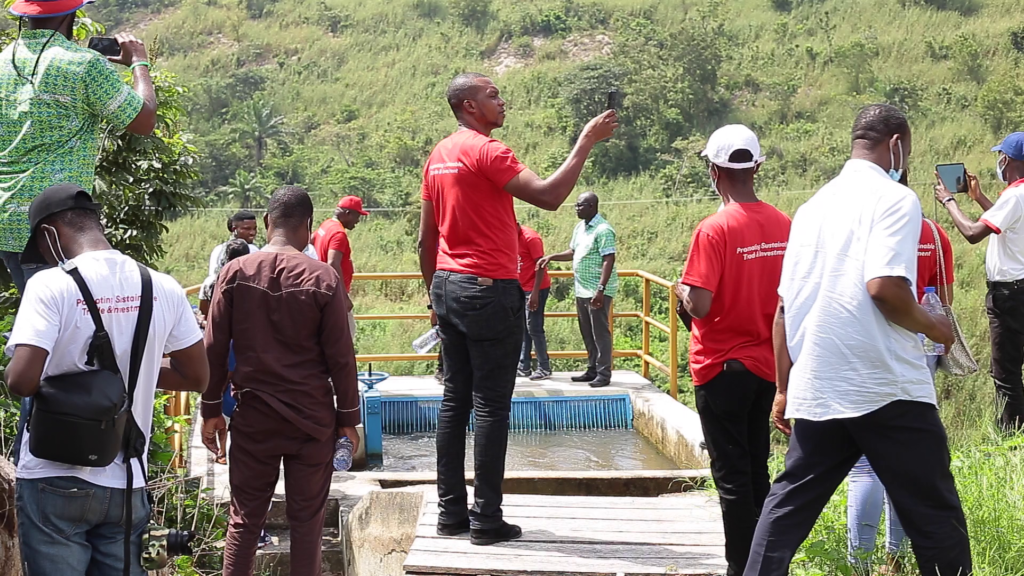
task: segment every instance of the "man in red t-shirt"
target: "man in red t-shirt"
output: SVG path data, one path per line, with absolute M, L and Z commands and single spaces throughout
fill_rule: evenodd
M 519 225 L 518 259 L 519 283 L 526 294 L 527 306 L 525 315 L 526 327 L 517 375 L 535 381 L 546 379 L 552 375 L 547 349 L 546 335 L 544 328 L 544 316 L 546 304 L 550 291 L 551 281 L 546 268 L 542 268 L 538 274 L 536 262 L 544 256 L 544 244 L 539 234 L 531 228 Z M 531 351 L 536 350 L 538 370 L 531 372 Z
M 343 280 L 346 291 L 350 292 L 354 269 L 351 256 L 351 248 L 346 230 L 353 230 L 360 221 L 361 217 L 370 214 L 363 209 L 362 201 L 359 197 L 350 195 L 340 199 L 335 210 L 333 217 L 323 222 L 314 235 L 314 246 L 319 260 L 328 264 L 336 271 Z
M 694 231 L 685 270 L 675 291 L 683 308 L 693 318 L 689 363 L 695 387 L 695 398 L 710 459 L 712 474 L 719 492 L 726 538 L 725 552 L 729 576 L 743 574 L 759 515 L 770 488 L 768 465 L 770 432 L 769 418 L 775 393 L 775 366 L 772 339 L 773 321 L 778 302 L 777 294 L 790 227 L 790 218 L 770 205 L 760 201 L 754 192 L 754 176 L 763 160 L 756 135 L 744 125 L 730 125 L 713 132 L 702 155 L 708 160 L 712 185 L 723 200 L 724 208 L 703 220 Z
M 517 270 L 518 234 L 512 197 L 548 210 L 556 210 L 573 190 L 593 145 L 611 136 L 618 123 L 614 109 L 605 112 L 587 123 L 565 163 L 551 176 L 543 180 L 517 160 L 511 149 L 489 135 L 504 124 L 505 104 L 493 82 L 479 73 L 459 74 L 449 85 L 446 98 L 458 121 L 458 130 L 437 144 L 424 166 L 419 251 L 420 265 L 442 340 L 445 391 L 439 414 L 437 435 L 439 511 L 438 534 L 455 535 L 468 531 L 472 544 L 485 545 L 519 538 L 522 530 L 503 521 L 501 506 L 509 416 L 519 354 L 522 346 L 524 297 Z M 475 504 L 468 512 L 464 472 L 466 430 L 471 409 L 475 411 Z

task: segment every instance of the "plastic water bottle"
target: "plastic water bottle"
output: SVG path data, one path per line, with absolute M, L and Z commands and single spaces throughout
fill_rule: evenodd
M 415 352 L 419 354 L 425 354 L 435 347 L 441 340 L 438 328 L 434 326 L 433 328 L 413 341 L 412 346 Z
M 352 467 L 353 453 L 353 445 L 351 441 L 346 435 L 336 440 L 333 462 L 334 471 L 347 471 Z
M 943 309 L 941 301 L 934 287 L 927 287 L 921 301 L 921 306 L 930 313 L 937 314 L 943 314 Z M 940 356 L 945 354 L 945 348 L 943 344 L 935 343 L 922 334 L 918 336 L 920 337 L 924 348 L 925 354 L 931 356 Z

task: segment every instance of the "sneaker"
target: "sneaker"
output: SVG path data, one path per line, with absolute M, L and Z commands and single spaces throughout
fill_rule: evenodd
M 520 527 L 503 521 L 500 526 L 490 529 L 470 529 L 470 536 L 471 544 L 481 546 L 491 545 L 517 539 L 522 536 L 522 531 Z
M 589 387 L 593 388 L 597 388 L 606 387 L 610 385 L 610 379 L 599 379 L 595 378 L 593 381 L 589 382 Z
M 550 378 L 552 375 L 552 371 L 539 368 L 529 376 L 529 380 L 534 381 L 544 380 Z
M 571 377 L 571 381 L 576 382 L 591 382 L 597 379 L 597 373 L 588 371 L 580 375 Z
M 438 522 L 436 531 L 439 536 L 446 536 L 453 537 L 470 531 L 470 522 L 468 518 L 461 521 L 449 524 Z
M 524 369 L 520 367 L 521 368 L 517 368 L 517 377 L 530 377 L 531 375 L 529 369 Z
M 257 549 L 262 549 L 271 544 L 272 540 L 269 534 L 264 530 L 262 530 L 257 543 Z

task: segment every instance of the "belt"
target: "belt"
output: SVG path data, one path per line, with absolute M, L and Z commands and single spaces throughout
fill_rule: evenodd
M 745 365 L 741 361 L 735 360 L 728 360 L 723 363 L 722 372 L 747 372 L 749 371 Z
M 1024 288 L 1024 278 L 1019 280 L 1007 281 L 987 281 L 988 288 Z

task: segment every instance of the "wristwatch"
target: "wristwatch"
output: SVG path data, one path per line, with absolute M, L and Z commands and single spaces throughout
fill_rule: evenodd
M 426 307 L 427 309 L 432 311 L 433 309 L 432 303 L 428 303 Z
M 600 283 L 597 287 L 597 291 L 600 292 L 604 292 L 606 288 L 605 285 L 601 284 Z
M 941 203 L 944 207 L 950 202 L 956 202 L 956 198 L 954 196 L 950 196 L 941 202 Z

